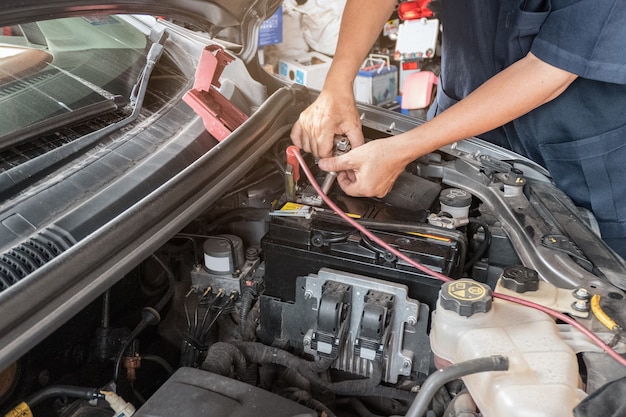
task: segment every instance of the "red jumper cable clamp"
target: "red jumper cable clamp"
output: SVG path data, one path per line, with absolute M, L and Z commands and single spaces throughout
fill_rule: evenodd
M 193 88 L 184 95 L 183 99 L 202 119 L 206 130 L 220 142 L 247 119 L 247 115 L 240 110 L 218 91 L 220 84 L 219 79 L 224 69 L 234 58 L 225 52 L 220 46 L 210 45 L 203 50 L 196 71 L 194 84 Z

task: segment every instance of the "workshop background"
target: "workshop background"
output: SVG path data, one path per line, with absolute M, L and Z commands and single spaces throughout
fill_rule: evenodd
M 440 64 L 439 43 L 441 26 L 431 0 L 401 1 L 388 20 L 363 64 L 354 84 L 355 97 L 356 101 L 381 107 L 424 118 L 427 109 L 434 99 Z M 259 57 L 266 70 L 286 81 L 304 85 L 312 89 L 321 90 L 335 52 L 345 0 L 284 0 L 281 8 L 262 25 L 259 36 Z

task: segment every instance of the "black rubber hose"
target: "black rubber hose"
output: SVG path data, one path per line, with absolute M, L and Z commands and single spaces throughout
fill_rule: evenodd
M 337 403 L 344 404 L 349 406 L 350 410 L 360 417 L 383 417 L 372 412 L 357 398 L 352 397 L 350 398 L 343 399 Z
M 245 376 L 247 366 L 247 362 L 245 357 L 237 347 L 229 343 L 221 342 L 217 342 L 210 347 L 205 360 L 201 365 L 201 369 L 224 376 L 232 377 L 232 369 L 240 377 Z
M 248 315 L 256 298 L 256 292 L 248 287 L 244 287 L 241 297 L 240 304 L 240 331 L 242 339 L 245 341 L 246 331 L 246 326 Z
M 405 417 L 421 417 L 425 414 L 432 399 L 436 392 L 445 384 L 453 380 L 469 375 L 482 372 L 503 371 L 508 370 L 509 364 L 508 358 L 497 355 L 488 357 L 475 359 L 451 365 L 445 368 L 441 369 L 430 375 L 422 386 L 419 392 L 406 414 Z
M 321 415 L 325 414 L 329 417 L 336 417 L 336 415 L 331 409 L 321 402 L 311 397 L 311 394 L 307 391 L 301 390 L 297 390 L 290 394 L 289 398 L 310 408 L 316 411 Z
M 327 360 L 320 364 L 300 358 L 282 349 L 265 345 L 261 343 L 253 342 L 234 342 L 235 346 L 237 346 L 249 361 L 257 364 L 268 363 L 277 364 L 294 369 L 304 376 L 310 379 L 316 374 L 328 368 L 333 361 Z
M 88 400 L 99 398 L 104 398 L 104 395 L 100 393 L 100 390 L 96 388 L 91 388 L 63 385 L 55 385 L 42 389 L 31 396 L 24 401 L 31 408 L 45 400 L 50 398 L 67 397 Z
M 485 235 L 483 241 L 476 247 L 472 256 L 469 260 L 466 261 L 464 268 L 465 272 L 469 271 L 473 266 L 486 252 L 491 244 L 492 236 L 486 223 L 474 218 L 469 219 L 470 225 L 475 225 L 483 229 Z
M 253 306 L 247 315 L 246 322 L 245 320 L 244 327 L 242 337 L 242 341 L 252 341 L 256 339 L 256 330 L 258 322 L 260 318 L 260 303 L 256 302 Z
M 167 276 L 168 280 L 168 288 L 166 292 L 156 305 L 154 307 L 155 311 L 161 312 L 165 305 L 170 301 L 174 294 L 175 284 L 175 279 L 174 275 L 170 269 L 160 258 L 153 254 L 152 253 L 152 258 L 156 260 L 165 272 Z
M 284 369 L 280 376 L 280 380 L 284 381 L 285 385 L 309 392 L 311 391 L 311 382 L 295 370 L 291 368 L 284 368 Z
M 175 288 L 175 279 L 174 275 L 167 265 L 158 257 L 152 253 L 152 258 L 156 260 L 166 273 L 168 280 L 168 288 L 166 292 L 153 308 L 149 307 L 145 307 L 142 311 L 142 318 L 120 349 L 115 361 L 113 379 L 116 383 L 118 381 L 121 363 L 124 353 L 133 341 L 144 329 L 150 325 L 155 325 L 159 323 L 161 319 L 160 314 L 161 311 L 173 297 Z
M 142 311 L 142 319 L 133 330 L 119 350 L 115 361 L 113 379 L 116 383 L 118 381 L 122 359 L 125 352 L 137 336 L 146 328 L 150 325 L 155 325 L 159 323 L 161 319 L 158 311 L 150 307 L 145 307 Z
M 161 366 L 168 374 L 168 375 L 172 375 L 174 372 L 174 370 L 170 364 L 163 358 L 159 356 L 155 355 L 147 354 L 145 354 L 141 356 L 142 360 L 153 362 Z
M 367 397 L 382 397 L 395 399 L 403 401 L 407 403 L 411 403 L 415 398 L 415 394 L 409 391 L 404 390 L 380 384 L 376 386 L 363 391 L 363 392 L 358 394 L 358 396 Z
M 327 358 L 317 362 L 312 362 L 298 357 L 288 352 L 281 349 L 254 342 L 234 342 L 234 344 L 242 352 L 249 362 L 261 364 L 266 363 L 278 364 L 295 370 L 312 383 L 327 389 L 338 395 L 368 395 L 372 390 L 376 390 L 382 379 L 382 366 L 374 362 L 372 375 L 366 379 L 349 380 L 332 383 L 324 380 L 318 376 L 318 373 L 329 368 L 332 360 Z

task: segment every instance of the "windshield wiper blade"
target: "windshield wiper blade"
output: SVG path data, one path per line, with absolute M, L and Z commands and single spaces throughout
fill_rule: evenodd
M 0 152 L 7 149 L 22 143 L 34 137 L 56 129 L 86 120 L 102 114 L 118 110 L 127 105 L 127 101 L 122 96 L 116 95 L 109 99 L 82 107 L 67 113 L 60 114 L 50 118 L 32 124 L 23 129 L 5 135 L 0 138 Z

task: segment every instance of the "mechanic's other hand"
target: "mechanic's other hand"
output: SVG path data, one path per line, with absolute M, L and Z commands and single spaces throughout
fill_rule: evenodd
M 352 93 L 327 92 L 322 91 L 314 103 L 302 112 L 298 120 L 294 125 L 291 132 L 291 137 L 293 144 L 317 157 L 328 157 L 332 155 L 335 135 L 346 135 L 354 149 L 364 143 L 360 120 Z
M 399 149 L 395 149 L 391 138 L 371 141 L 341 156 L 320 159 L 318 163 L 319 168 L 328 172 L 333 171 L 338 172 L 337 181 L 346 194 L 357 197 L 383 197 L 391 190 L 396 179 L 404 169 L 406 164 L 403 160 L 403 152 Z

